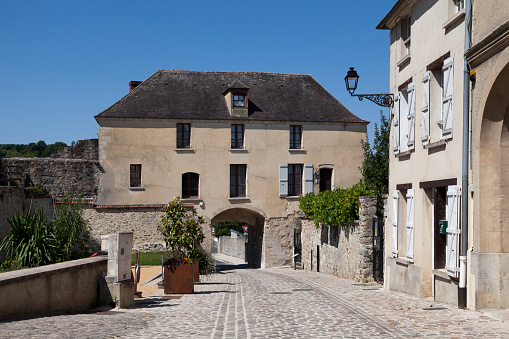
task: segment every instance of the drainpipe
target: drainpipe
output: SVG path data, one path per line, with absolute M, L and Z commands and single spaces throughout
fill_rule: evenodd
M 469 67 L 464 56 L 464 70 L 463 93 L 463 130 L 462 139 L 462 187 L 461 191 L 462 196 L 461 221 L 461 243 L 460 266 L 460 274 L 458 296 L 458 308 L 464 308 L 467 306 L 466 281 L 466 269 L 468 242 L 468 184 L 469 142 L 469 108 L 470 98 Z M 472 0 L 465 0 L 466 11 L 465 12 L 465 32 L 464 51 L 467 52 L 471 44 Z

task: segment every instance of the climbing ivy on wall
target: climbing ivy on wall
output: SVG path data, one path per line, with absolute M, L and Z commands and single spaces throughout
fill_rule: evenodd
M 357 184 L 348 189 L 337 188 L 331 191 L 323 191 L 317 194 L 311 193 L 301 197 L 299 200 L 301 209 L 308 217 L 313 218 L 317 229 L 322 224 L 333 226 L 345 225 L 348 222 L 358 219 L 358 198 L 361 196 L 370 196 L 375 194 L 374 190 L 367 189 L 364 184 Z

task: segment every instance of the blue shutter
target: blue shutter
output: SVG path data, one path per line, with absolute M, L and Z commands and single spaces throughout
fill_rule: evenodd
M 288 164 L 280 164 L 279 167 L 279 196 L 284 197 L 288 196 Z
M 304 194 L 312 193 L 313 191 L 313 165 L 311 164 L 305 164 L 304 173 L 304 183 L 305 181 L 304 188 Z

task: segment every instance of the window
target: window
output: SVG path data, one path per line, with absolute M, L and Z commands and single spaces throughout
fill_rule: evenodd
M 130 187 L 141 187 L 141 164 L 131 164 L 130 167 Z
M 189 172 L 187 173 L 182 174 L 182 198 L 187 198 L 198 197 L 199 195 L 198 189 L 199 185 L 199 174 Z
M 245 99 L 246 97 L 244 93 L 234 93 L 233 96 L 233 107 L 245 107 Z
M 302 164 L 288 164 L 288 195 L 291 196 L 298 196 L 302 194 Z
M 422 104 L 421 108 L 422 116 L 422 135 L 421 139 L 425 147 L 433 147 L 441 139 L 448 139 L 452 138 L 453 121 L 453 60 L 448 53 L 427 66 L 428 71 L 424 73 L 422 80 Z
M 246 164 L 230 164 L 230 197 L 246 197 Z
M 414 149 L 415 131 L 415 98 L 414 94 L 415 90 L 414 82 L 410 82 L 407 86 L 401 89 L 396 96 L 393 110 L 394 114 L 393 124 L 394 122 L 394 131 L 393 135 L 394 137 L 393 150 L 396 154 L 406 152 Z
M 302 126 L 298 125 L 290 125 L 290 149 L 301 149 L 302 133 Z
M 240 149 L 244 148 L 244 142 L 243 144 L 244 136 L 244 125 L 240 124 L 232 124 L 231 127 L 231 149 Z
M 189 123 L 177 123 L 177 148 L 190 148 L 190 129 L 191 127 Z
M 403 56 L 410 54 L 411 28 L 411 19 L 412 18 L 408 17 L 406 18 L 401 20 L 401 35 L 404 47 L 403 52 Z
M 320 168 L 319 172 L 320 180 L 320 184 L 319 188 L 320 192 L 328 190 L 332 190 L 332 169 L 330 168 Z

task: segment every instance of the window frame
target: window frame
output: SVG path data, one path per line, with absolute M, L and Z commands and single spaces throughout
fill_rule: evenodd
M 247 164 L 230 164 L 230 198 L 243 198 L 247 197 L 247 189 L 246 185 L 247 171 Z M 238 170 L 243 169 L 240 171 Z
M 303 178 L 303 168 L 304 168 L 303 164 L 288 164 L 288 196 L 302 196 L 303 184 L 302 185 Z
M 191 124 L 189 123 L 177 123 L 176 128 L 177 133 L 176 138 L 176 145 L 177 149 L 180 149 L 191 148 L 190 142 L 191 128 Z M 185 127 L 189 128 L 186 132 Z
M 246 93 L 240 92 L 235 92 L 233 93 L 232 94 L 232 107 L 237 108 L 246 108 L 246 101 L 247 97 Z M 240 98 L 238 97 L 242 97 L 242 101 Z M 237 100 L 236 98 L 237 96 Z
M 199 196 L 199 174 L 197 173 L 191 172 L 187 172 L 182 174 L 182 197 L 183 199 L 187 199 L 198 198 Z M 195 196 L 194 194 L 193 190 L 194 191 L 196 192 Z
M 138 188 L 142 187 L 141 182 L 141 175 L 142 165 L 140 164 L 130 164 L 130 188 Z
M 244 124 L 231 124 L 231 144 L 230 148 L 233 149 L 243 149 L 245 148 L 244 143 L 244 138 L 245 128 Z M 240 131 L 238 130 L 240 127 Z M 240 137 L 239 139 L 239 135 L 240 133 Z
M 290 140 L 289 149 L 302 149 L 302 125 L 290 125 Z M 296 139 L 296 135 L 298 135 L 298 140 Z M 298 131 L 298 133 L 295 132 Z

